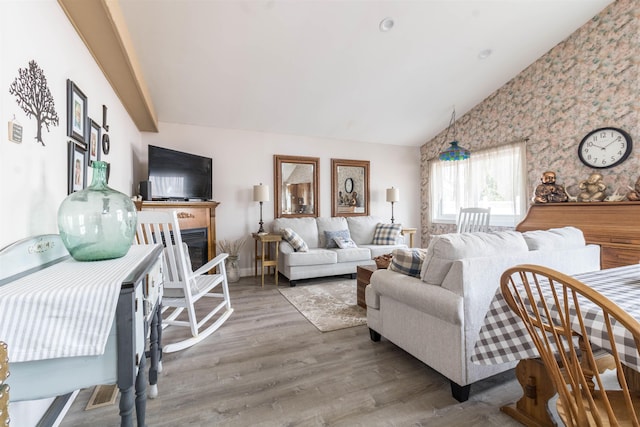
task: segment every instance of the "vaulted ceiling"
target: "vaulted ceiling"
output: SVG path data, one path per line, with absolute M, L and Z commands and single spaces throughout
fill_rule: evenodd
M 604 9 L 612 0 L 427 0 L 423 1 L 323 0 L 120 0 L 120 6 L 158 121 L 165 122 L 400 145 L 419 146 L 447 127 L 453 107 L 460 117 Z M 393 27 L 383 32 L 379 26 L 383 18 L 392 18 Z

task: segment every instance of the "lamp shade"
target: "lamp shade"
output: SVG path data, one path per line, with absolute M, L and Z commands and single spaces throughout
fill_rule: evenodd
M 270 200 L 269 193 L 269 186 L 267 185 L 260 184 L 258 185 L 254 185 L 253 188 L 253 200 L 257 202 L 266 202 Z
M 386 201 L 389 202 L 399 202 L 399 189 L 394 187 L 386 189 Z
M 445 161 L 451 161 L 468 159 L 470 156 L 470 151 L 467 149 L 459 146 L 457 141 L 452 141 L 447 149 L 443 151 L 439 154 L 439 159 Z

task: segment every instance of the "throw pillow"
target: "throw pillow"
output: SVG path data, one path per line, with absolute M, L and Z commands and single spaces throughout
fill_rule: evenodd
M 396 249 L 392 252 L 393 256 L 388 269 L 413 277 L 420 277 L 423 262 L 426 257 L 426 249 L 414 248 L 412 249 Z
M 351 239 L 351 238 L 338 236 L 333 238 L 333 239 L 339 248 L 343 249 L 350 248 L 356 248 L 357 246 L 355 242 Z
M 402 224 L 389 224 L 379 223 L 376 227 L 373 239 L 372 244 L 377 245 L 395 245 L 398 238 L 402 229 Z
M 285 228 L 281 230 L 283 239 L 289 243 L 293 247 L 294 251 L 299 252 L 308 252 L 308 246 L 304 240 L 294 231 L 290 228 Z
M 337 237 L 345 238 L 351 240 L 351 238 L 348 228 L 343 230 L 329 231 L 324 231 L 326 242 L 326 248 L 336 248 L 338 247 L 337 243 L 334 239 Z

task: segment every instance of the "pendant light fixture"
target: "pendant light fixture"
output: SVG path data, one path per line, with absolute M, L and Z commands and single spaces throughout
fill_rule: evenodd
M 439 155 L 439 160 L 446 161 L 452 161 L 468 159 L 470 156 L 470 151 L 467 149 L 459 146 L 456 137 L 456 126 L 455 122 L 456 120 L 455 109 L 454 107 L 452 114 L 449 125 L 446 132 L 445 137 L 445 145 L 447 140 L 447 138 L 452 127 L 453 127 L 453 140 L 449 143 L 449 147 L 443 151 Z

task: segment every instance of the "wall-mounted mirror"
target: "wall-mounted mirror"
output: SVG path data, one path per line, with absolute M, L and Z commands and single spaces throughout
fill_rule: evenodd
M 286 217 L 319 217 L 318 197 L 319 175 L 319 158 L 294 156 L 274 155 L 275 195 L 275 218 Z
M 332 159 L 332 216 L 361 216 L 369 215 L 369 161 L 365 161 L 338 159 Z

